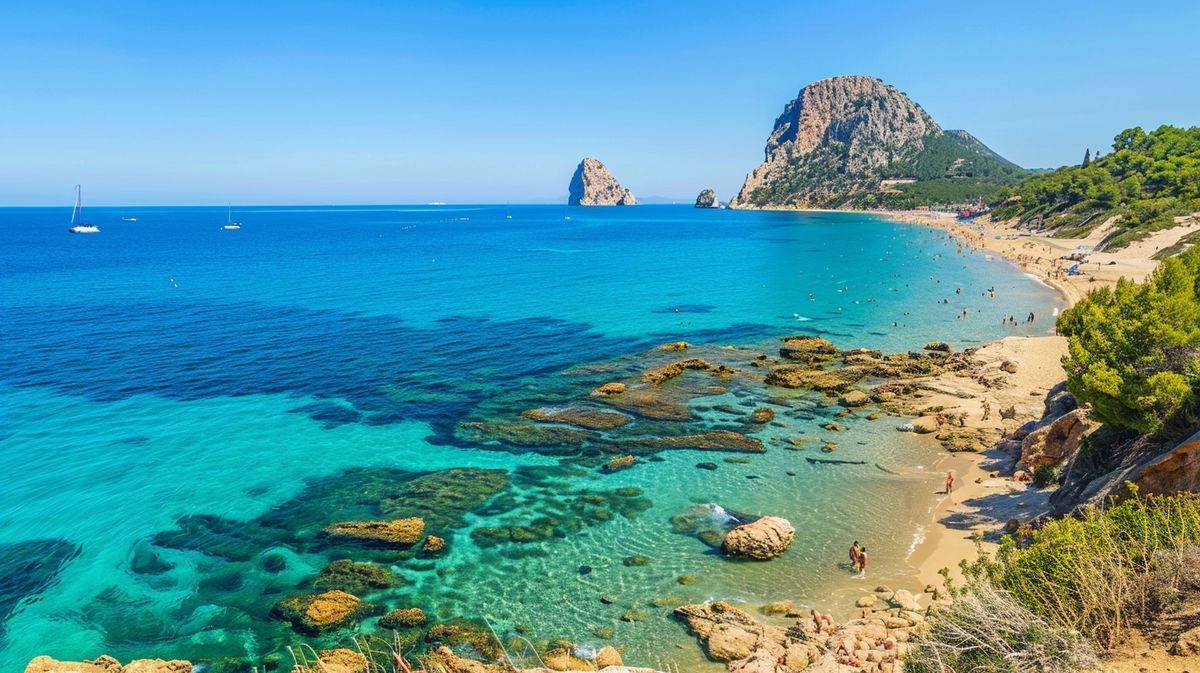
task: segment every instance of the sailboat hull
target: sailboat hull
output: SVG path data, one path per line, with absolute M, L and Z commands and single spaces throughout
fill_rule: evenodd
M 89 234 L 100 233 L 100 229 L 98 227 L 89 225 L 83 225 L 79 226 L 75 226 L 68 229 L 69 233 L 78 234 Z

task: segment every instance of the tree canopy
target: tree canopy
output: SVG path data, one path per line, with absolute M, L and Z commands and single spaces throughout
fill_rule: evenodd
M 1060 317 L 1057 329 L 1069 338 L 1069 354 L 1064 360 L 1069 387 L 1080 401 L 1092 404 L 1094 418 L 1112 426 L 1151 435 L 1200 425 L 1200 248 L 1191 248 L 1179 256 L 1165 260 L 1144 284 L 1122 279 L 1114 289 L 1097 289 Z

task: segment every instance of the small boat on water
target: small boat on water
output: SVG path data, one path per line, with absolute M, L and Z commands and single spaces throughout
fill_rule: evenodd
M 232 220 L 232 211 L 230 205 L 227 212 L 227 223 L 221 228 L 224 230 L 241 230 L 241 223 Z
M 132 217 L 124 216 L 126 217 L 122 217 L 122 221 L 127 222 L 137 222 L 137 218 L 136 217 Z
M 69 229 L 69 233 L 82 234 L 100 233 L 100 229 L 96 226 L 83 223 L 83 208 L 81 198 L 81 185 L 75 185 L 76 197 L 75 204 L 72 213 L 71 221 L 72 225 Z

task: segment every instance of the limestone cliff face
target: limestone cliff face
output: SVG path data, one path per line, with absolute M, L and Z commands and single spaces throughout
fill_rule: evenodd
M 712 189 L 704 189 L 699 194 L 695 202 L 694 207 L 699 208 L 716 208 L 720 206 L 715 191 Z
M 751 208 L 830 207 L 873 205 L 872 196 L 881 193 L 881 181 L 890 178 L 952 178 L 996 171 L 1022 170 L 1003 159 L 965 132 L 946 132 L 917 104 L 894 87 L 869 76 L 844 76 L 817 81 L 803 88 L 796 99 L 788 103 L 777 120 L 766 145 L 764 162 L 750 173 L 730 207 Z
M 622 187 L 601 162 L 593 158 L 588 157 L 583 159 L 577 168 L 570 183 L 568 205 L 594 206 L 599 205 L 637 205 L 637 199 L 631 191 Z

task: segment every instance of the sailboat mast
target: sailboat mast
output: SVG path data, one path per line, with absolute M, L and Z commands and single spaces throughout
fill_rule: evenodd
M 83 219 L 81 195 L 81 187 L 78 183 L 75 187 L 76 189 L 76 199 L 72 214 L 72 225 L 81 224 Z

